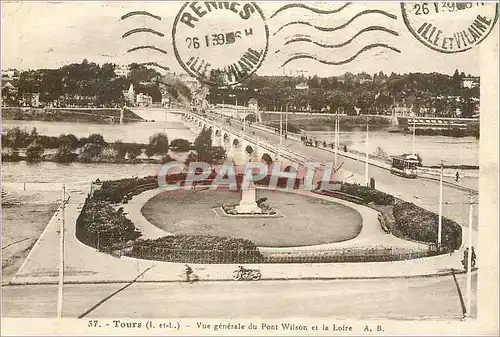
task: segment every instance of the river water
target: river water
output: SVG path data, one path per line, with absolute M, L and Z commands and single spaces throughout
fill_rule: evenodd
M 442 159 L 448 165 L 479 165 L 479 140 L 474 137 L 467 137 L 457 138 L 441 136 L 415 136 L 415 152 L 419 154 L 423 159 L 423 165 L 439 165 Z M 370 154 L 375 154 L 378 146 L 389 156 L 399 155 L 412 152 L 413 143 L 411 134 L 407 135 L 399 133 L 389 133 L 385 130 L 378 130 L 374 131 L 370 131 L 368 137 L 368 150 Z M 340 144 L 346 144 L 349 150 L 350 149 L 365 153 L 366 149 L 366 132 L 363 130 L 356 130 L 349 132 L 340 132 Z M 334 132 L 317 132 L 307 131 L 308 136 L 313 137 L 322 142 L 325 141 L 329 143 L 334 143 Z
M 66 165 L 49 162 L 30 164 L 23 162 L 13 163 L 7 162 L 2 164 L 2 188 L 8 192 L 39 192 L 60 191 L 61 184 L 66 184 L 69 188 L 80 189 L 89 185 L 91 181 L 98 178 L 102 180 L 125 178 L 135 176 L 155 175 L 160 166 L 155 164 L 90 164 L 74 163 Z M 8 128 L 18 126 L 30 129 L 36 127 L 39 133 L 45 135 L 57 136 L 63 133 L 71 133 L 79 137 L 87 136 L 92 133 L 101 133 L 108 142 L 117 141 L 147 143 L 150 136 L 157 132 L 166 132 L 170 140 L 177 138 L 184 138 L 192 141 L 197 136 L 185 126 L 180 115 L 173 114 L 168 116 L 167 121 L 149 122 L 121 125 L 84 124 L 80 123 L 2 120 L 3 128 Z M 423 157 L 424 165 L 437 165 L 441 159 L 450 164 L 457 164 L 478 165 L 479 141 L 474 138 L 455 138 L 435 136 L 416 136 L 416 152 Z M 412 152 L 412 136 L 387 132 L 378 130 L 369 133 L 369 152 L 374 154 L 378 146 L 389 155 L 395 155 Z M 350 148 L 361 152 L 365 152 L 365 131 L 342 132 L 339 140 Z M 315 137 L 321 141 L 333 142 L 333 132 L 310 132 L 309 135 Z

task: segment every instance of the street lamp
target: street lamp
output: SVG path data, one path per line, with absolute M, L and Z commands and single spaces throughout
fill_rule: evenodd
M 443 160 L 441 160 L 440 163 L 440 181 L 439 202 L 439 211 L 438 228 L 438 232 L 437 247 L 438 251 L 439 251 L 441 247 L 442 227 L 442 213 L 443 193 L 443 168 L 444 170 Z

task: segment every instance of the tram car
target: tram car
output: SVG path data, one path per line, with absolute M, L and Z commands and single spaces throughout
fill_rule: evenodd
M 417 157 L 418 156 L 414 155 L 405 154 L 401 156 L 396 156 L 392 157 L 391 173 L 394 174 L 399 175 L 403 177 L 410 178 L 417 178 L 417 167 L 419 162 Z

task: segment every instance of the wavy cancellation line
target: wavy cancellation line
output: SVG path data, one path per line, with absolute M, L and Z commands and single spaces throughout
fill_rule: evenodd
M 128 18 L 132 16 L 142 15 L 143 16 L 148 16 L 161 21 L 161 17 L 153 14 L 146 11 L 133 11 L 121 16 L 121 20 L 127 19 Z
M 305 4 L 299 3 L 288 4 L 278 9 L 275 13 L 271 15 L 270 19 L 271 19 L 279 13 L 285 10 L 293 8 L 303 8 L 318 14 L 331 14 L 339 12 L 353 3 L 349 2 L 336 9 L 332 10 L 324 10 L 311 7 Z
M 315 56 L 305 53 L 293 56 L 284 62 L 281 66 L 282 67 L 291 62 L 298 59 L 312 59 L 323 64 L 330 65 L 340 65 L 348 63 L 352 61 L 358 57 L 358 56 L 364 52 L 374 48 L 383 48 L 391 50 L 400 53 L 402 52 L 398 49 L 394 47 L 385 44 L 377 43 L 375 44 L 371 44 L 364 47 L 351 57 L 347 59 L 338 62 L 334 62 L 320 59 Z
M 324 44 L 314 41 L 309 37 L 299 37 L 286 41 L 283 45 L 287 45 L 298 42 L 307 42 L 312 43 L 323 48 L 339 48 L 345 46 L 349 44 L 357 37 L 362 34 L 366 32 L 373 31 L 382 31 L 390 34 L 395 36 L 399 36 L 398 33 L 390 29 L 380 26 L 370 26 L 361 30 L 357 33 L 350 39 L 342 43 L 338 44 Z
M 161 37 L 164 37 L 164 34 L 150 28 L 136 28 L 128 31 L 122 35 L 122 38 L 124 38 L 136 33 L 151 33 L 157 35 Z
M 397 19 L 397 16 L 382 10 L 365 10 L 358 13 L 348 21 L 346 23 L 336 27 L 324 27 L 313 25 L 312 23 L 305 21 L 295 21 L 289 22 L 280 27 L 273 35 L 275 35 L 280 32 L 284 28 L 293 25 L 304 25 L 312 27 L 320 31 L 330 32 L 342 29 L 350 24 L 356 19 L 361 16 L 369 14 L 379 14 L 384 15 L 392 19 Z
M 146 45 L 142 45 L 144 46 L 140 46 L 132 48 L 128 50 L 127 49 L 127 53 L 139 50 L 146 49 L 150 49 L 158 51 L 164 54 L 168 54 L 166 53 L 168 52 L 160 48 L 154 46 Z

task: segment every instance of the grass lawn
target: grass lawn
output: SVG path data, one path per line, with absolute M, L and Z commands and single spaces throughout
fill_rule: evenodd
M 224 203 L 239 203 L 241 193 L 228 191 L 190 191 L 178 190 L 163 192 L 150 199 L 142 208 L 142 214 L 153 224 L 173 234 L 198 234 L 239 237 L 251 240 L 258 246 L 265 247 L 284 247 L 313 245 L 344 241 L 356 237 L 362 229 L 362 218 L 357 211 L 349 207 L 336 203 L 285 192 L 275 191 L 257 190 L 257 198 L 268 197 L 267 203 L 272 207 L 280 210 L 285 216 L 280 218 L 237 218 L 219 217 L 213 209 L 220 206 Z

